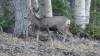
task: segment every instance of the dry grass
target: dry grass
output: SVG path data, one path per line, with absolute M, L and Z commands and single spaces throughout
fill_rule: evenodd
M 22 45 L 27 47 L 28 48 L 30 46 L 37 46 L 38 48 L 38 44 L 39 45 L 42 45 L 40 46 L 39 47 L 44 48 L 45 48 L 49 49 L 47 48 L 51 49 L 55 49 L 56 48 L 69 50 L 73 49 L 80 52 L 89 52 L 87 51 L 98 53 L 100 52 L 100 48 L 95 48 L 94 45 L 96 42 L 94 41 L 87 42 L 87 44 L 86 44 L 79 42 L 81 43 L 77 42 L 81 40 L 74 41 L 74 40 L 70 42 L 64 42 L 66 43 L 55 40 L 46 42 L 39 41 L 35 41 L 37 40 L 35 38 L 26 40 L 25 42 L 25 40 L 14 37 L 12 37 L 12 34 L 5 33 L 1 33 L 0 36 L 0 41 L 1 39 L 0 47 L 2 43 L 3 44 L 8 44 L 14 46 L 12 45 L 18 46 L 22 46 Z M 12 53 L 14 52 L 8 53 L 0 53 L 0 56 L 49 56 L 49 54 L 45 53 L 45 55 L 42 53 L 40 53 L 36 52 L 38 53 L 34 53 L 26 51 L 22 53 Z

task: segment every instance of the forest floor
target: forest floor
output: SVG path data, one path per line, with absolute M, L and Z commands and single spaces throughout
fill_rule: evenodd
M 65 42 L 62 42 L 57 40 L 42 42 L 44 41 L 36 41 L 36 38 L 31 38 L 23 39 L 15 37 L 12 37 L 12 34 L 4 33 L 0 33 L 0 56 L 100 56 L 100 41 L 95 41 L 87 39 L 73 38 L 69 41 Z

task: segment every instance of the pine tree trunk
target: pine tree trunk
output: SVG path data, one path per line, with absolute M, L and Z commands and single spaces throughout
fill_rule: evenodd
M 14 32 L 15 36 L 18 36 L 22 34 L 28 34 L 28 27 L 27 23 L 28 23 L 27 19 L 24 19 L 28 17 L 28 13 L 27 4 L 27 0 L 15 0 L 13 1 L 15 8 L 15 21 L 16 19 L 15 24 Z

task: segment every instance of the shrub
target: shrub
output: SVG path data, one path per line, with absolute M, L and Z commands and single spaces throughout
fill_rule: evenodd
M 100 40 L 100 26 L 96 25 L 91 23 L 91 24 L 88 25 L 86 29 L 85 34 L 90 38 Z
M 1 29 L 2 27 L 4 31 L 5 30 L 9 28 L 10 26 L 11 28 L 13 24 L 14 26 L 14 20 L 12 19 L 6 18 L 4 17 L 0 17 L 0 23 Z
M 76 34 L 79 33 L 79 26 L 77 25 L 73 22 L 72 21 L 69 28 L 70 32 L 74 35 L 78 35 Z
M 14 26 L 14 20 L 15 22 L 14 17 L 14 11 L 12 10 L 11 9 L 12 4 L 11 6 L 11 0 L 3 0 L 2 7 L 3 11 L 3 15 L 1 16 L 0 17 L 0 25 L 2 29 L 3 27 L 3 30 L 7 30 L 11 27 L 12 27 L 13 24 Z

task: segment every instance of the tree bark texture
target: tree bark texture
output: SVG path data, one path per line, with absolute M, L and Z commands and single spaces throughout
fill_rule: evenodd
M 15 24 L 14 32 L 15 36 L 19 36 L 21 34 L 28 34 L 28 23 L 27 25 L 28 21 L 27 19 L 24 19 L 28 17 L 28 13 L 27 0 L 13 0 L 13 1 L 15 8 L 15 21 L 16 19 Z
M 79 24 L 81 28 L 85 28 L 86 21 L 85 8 L 85 0 L 75 0 L 74 15 L 75 21 L 75 22 L 78 26 Z
M 89 24 L 90 14 L 90 12 L 91 0 L 85 0 L 85 11 L 87 24 Z
M 48 17 L 52 17 L 53 16 L 52 13 L 52 5 L 51 0 L 44 0 L 45 5 L 44 3 L 45 9 L 45 16 Z

